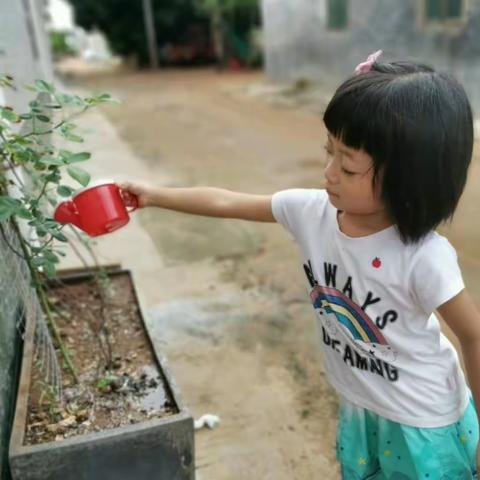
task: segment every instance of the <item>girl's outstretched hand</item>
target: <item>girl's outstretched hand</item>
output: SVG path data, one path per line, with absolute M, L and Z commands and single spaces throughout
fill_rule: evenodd
M 154 188 L 148 185 L 140 183 L 127 182 L 119 183 L 120 192 L 126 206 L 142 208 L 153 205 Z

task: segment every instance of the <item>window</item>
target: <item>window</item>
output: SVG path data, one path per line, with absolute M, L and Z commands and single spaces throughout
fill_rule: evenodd
M 439 21 L 441 22 L 453 19 L 459 19 L 462 17 L 463 9 L 463 4 L 465 0 L 426 0 L 426 21 Z
M 348 20 L 348 4 L 347 6 L 348 0 L 327 0 L 327 28 L 334 30 L 342 30 L 347 28 Z

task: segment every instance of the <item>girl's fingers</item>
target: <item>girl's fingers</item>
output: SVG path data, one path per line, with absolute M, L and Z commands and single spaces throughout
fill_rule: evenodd
M 120 193 L 122 197 L 122 198 L 127 206 L 136 206 L 138 202 L 137 201 L 136 197 L 132 194 L 129 191 L 120 189 Z

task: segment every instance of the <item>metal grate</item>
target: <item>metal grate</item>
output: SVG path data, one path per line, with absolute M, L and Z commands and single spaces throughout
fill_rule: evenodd
M 62 389 L 62 375 L 48 326 L 36 292 L 31 282 L 31 277 L 27 263 L 21 255 L 21 247 L 17 233 L 9 222 L 1 222 L 0 243 L 0 317 L 1 321 L 14 321 L 22 338 L 24 337 L 27 317 L 35 322 L 34 362 L 43 382 L 50 387 L 51 391 L 55 393 L 60 403 L 62 403 L 63 394 Z

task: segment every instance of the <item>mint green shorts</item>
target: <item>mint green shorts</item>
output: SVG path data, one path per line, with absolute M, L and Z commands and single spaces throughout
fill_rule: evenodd
M 337 458 L 341 466 L 343 480 L 467 480 L 476 479 L 476 451 L 479 439 L 478 422 L 472 398 L 461 418 L 453 424 L 437 428 L 419 428 L 405 425 L 388 420 L 341 398 L 337 434 Z

